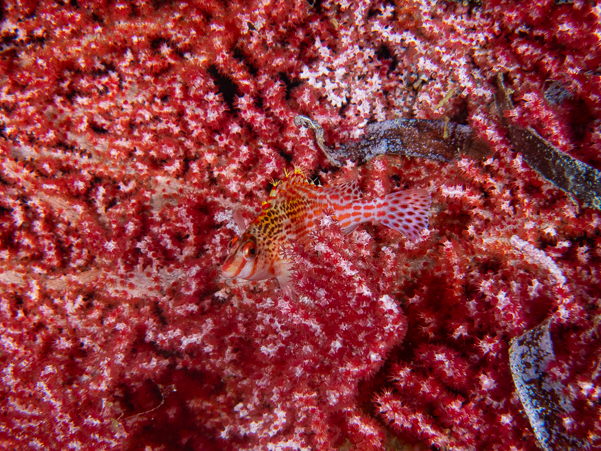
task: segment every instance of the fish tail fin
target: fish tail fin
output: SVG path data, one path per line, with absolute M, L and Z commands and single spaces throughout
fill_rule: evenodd
M 392 193 L 385 196 L 374 201 L 376 209 L 375 214 L 376 221 L 405 235 L 409 240 L 414 241 L 418 239 L 422 230 L 428 227 L 431 199 L 430 194 L 427 190 L 421 189 L 411 189 Z

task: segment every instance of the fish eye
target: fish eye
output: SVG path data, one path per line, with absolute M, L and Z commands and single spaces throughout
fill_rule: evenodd
M 247 242 L 242 249 L 242 254 L 246 260 L 253 260 L 256 255 L 256 247 L 255 243 L 251 242 Z

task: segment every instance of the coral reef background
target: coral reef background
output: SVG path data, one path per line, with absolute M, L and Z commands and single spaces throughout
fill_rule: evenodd
M 550 317 L 557 360 L 548 370 L 575 408 L 559 421 L 566 434 L 601 447 L 599 333 L 601 240 L 599 211 L 582 207 L 530 169 L 510 147 L 494 105 L 495 76 L 502 72 L 516 104 L 505 120 L 533 128 L 556 147 L 601 170 L 601 8 L 593 2 L 435 1 L 366 2 L 293 1 L 99 2 L 5 1 L 2 6 L 0 27 L 0 441 L 5 449 L 122 450 L 447 449 L 536 450 L 536 440 L 512 382 L 508 359 L 509 341 Z M 325 184 L 354 169 L 366 196 L 383 195 L 391 190 L 418 187 L 430 190 L 434 201 L 429 230 L 416 245 L 385 227 L 366 225 L 346 238 L 332 221 L 325 221 L 309 249 L 297 246 L 291 256 L 298 271 L 299 300 L 284 298 L 274 280 L 255 283 L 222 280 L 218 272 L 229 242 L 238 232 L 231 211 L 239 207 L 248 221 L 258 213 L 273 180 L 297 165 Z M 334 170 L 315 145 L 311 132 L 294 127 L 295 115 L 307 115 L 323 126 L 329 145 L 357 139 L 367 123 L 397 118 L 445 119 L 468 125 L 490 146 L 493 156 L 480 160 L 464 157 L 448 163 L 415 158 L 379 157 L 360 167 Z

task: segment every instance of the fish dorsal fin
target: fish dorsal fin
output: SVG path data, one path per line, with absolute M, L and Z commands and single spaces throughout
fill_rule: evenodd
M 293 172 L 289 173 L 285 172 L 285 178 L 284 183 L 289 185 L 298 184 L 307 184 L 307 177 L 302 169 L 298 167 L 296 167 Z
M 347 205 L 361 198 L 361 191 L 358 183 L 356 179 L 351 180 L 346 182 L 325 187 L 323 191 L 332 205 L 348 206 Z
M 306 176 L 303 171 L 299 168 L 295 168 L 293 172 L 285 172 L 285 176 L 283 180 L 279 181 L 272 180 L 271 183 L 273 186 L 268 199 L 272 199 L 276 197 L 281 193 L 287 191 L 291 186 L 298 185 L 305 185 L 309 183 Z
M 290 177 L 286 179 L 286 182 L 291 185 L 292 184 L 302 184 L 307 183 L 306 177 L 302 174 L 298 173 L 293 173 Z

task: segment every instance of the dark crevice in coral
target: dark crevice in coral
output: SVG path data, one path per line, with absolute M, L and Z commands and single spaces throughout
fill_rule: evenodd
M 344 117 L 345 113 L 349 106 L 349 102 L 348 98 L 347 98 L 338 111 L 339 116 Z
M 479 272 L 482 274 L 486 274 L 490 272 L 494 274 L 498 273 L 502 266 L 501 262 L 498 259 L 494 258 L 490 258 L 481 262 Z
M 98 14 L 94 11 L 93 10 L 90 14 L 90 18 L 95 22 L 100 24 L 104 24 L 105 22 L 104 18 L 100 15 Z
M 398 174 L 394 174 L 390 176 L 390 178 L 391 186 L 396 188 L 398 189 L 401 185 L 401 179 L 399 175 Z
M 76 155 L 83 158 L 91 159 L 91 155 L 88 150 L 73 145 L 65 141 L 59 141 L 56 145 L 56 149 L 60 149 L 66 153 L 64 154 L 71 154 Z
M 322 6 L 323 0 L 307 0 L 307 2 L 313 9 L 317 14 L 321 14 L 322 10 Z
M 152 7 L 156 10 L 162 9 L 163 7 L 172 5 L 174 2 L 171 0 L 152 0 L 151 3 Z
M 376 51 L 376 55 L 380 61 L 388 63 L 389 67 L 389 72 L 394 71 L 398 65 L 398 61 L 395 55 L 390 50 L 386 44 L 382 43 Z
M 290 100 L 292 91 L 297 87 L 301 85 L 302 81 L 298 79 L 291 80 L 289 76 L 284 72 L 280 72 L 278 75 L 280 79 L 285 85 L 285 98 L 286 100 Z
M 89 125 L 90 129 L 99 134 L 104 135 L 108 133 L 108 130 L 102 126 L 96 123 L 92 122 L 90 122 Z
M 218 69 L 216 65 L 210 65 L 207 70 L 210 76 L 213 77 L 215 85 L 216 85 L 224 100 L 228 105 L 232 111 L 235 111 L 235 101 L 236 97 L 240 97 L 238 86 L 234 82 L 229 76 L 221 74 Z
M 158 319 L 160 324 L 164 326 L 165 326 L 169 323 L 168 322 L 163 313 L 163 309 L 161 308 L 157 302 L 152 302 L 154 303 L 151 303 L 152 310 L 154 314 L 154 317 Z
M 581 99 L 576 99 L 572 101 L 569 101 L 570 105 L 568 112 L 568 121 L 571 128 L 573 138 L 576 142 L 577 146 L 581 146 L 585 138 L 587 131 L 594 120 L 594 116 L 591 111 L 587 103 Z
M 468 126 L 468 122 L 469 112 L 468 107 L 468 103 L 466 98 L 464 98 L 459 101 L 461 102 L 455 109 L 458 111 L 450 117 L 450 120 L 455 123 Z
M 253 76 L 257 76 L 258 72 L 258 69 L 251 61 L 243 52 L 239 47 L 235 47 L 232 54 L 234 58 L 244 64 L 249 72 Z
M 379 14 L 379 9 L 374 7 L 372 7 L 368 10 L 367 15 L 367 19 L 370 20 L 372 19 Z
M 160 53 L 161 47 L 164 44 L 170 45 L 170 41 L 162 36 L 158 35 L 160 36 L 156 36 L 149 38 L 149 42 L 150 46 L 156 53 Z
M 287 164 L 291 165 L 293 163 L 294 157 L 293 155 L 286 152 L 283 148 L 279 147 L 277 149 L 280 156 L 285 160 Z
M 72 103 L 73 103 L 74 99 L 81 94 L 80 91 L 74 88 L 70 85 L 67 87 L 67 91 L 64 94 L 65 99 Z M 67 80 L 58 80 L 61 82 L 67 82 Z

